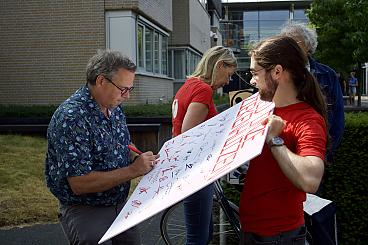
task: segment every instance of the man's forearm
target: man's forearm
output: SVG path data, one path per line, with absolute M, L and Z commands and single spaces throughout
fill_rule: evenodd
M 68 177 L 68 181 L 74 194 L 79 195 L 90 193 L 96 193 L 105 191 L 139 176 L 131 169 L 129 165 L 128 167 L 121 168 L 114 170 L 105 172 L 99 171 L 93 171 L 87 174 L 82 176 Z
M 308 193 L 313 193 L 317 191 L 319 185 L 323 175 L 324 167 L 324 163 L 320 158 L 316 157 L 305 157 L 299 156 L 290 151 L 285 145 L 281 146 L 276 146 L 270 148 L 272 154 L 278 163 L 282 171 L 289 180 L 298 188 Z

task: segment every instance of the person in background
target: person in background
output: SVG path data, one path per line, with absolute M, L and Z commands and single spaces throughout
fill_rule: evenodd
M 192 75 L 191 74 L 175 95 L 172 106 L 172 124 L 173 126 L 172 133 L 174 137 L 190 129 L 216 115 L 217 113 L 212 97 L 214 91 L 228 83 L 232 74 L 236 71 L 237 66 L 237 62 L 233 52 L 229 49 L 221 46 L 217 46 L 209 49 L 203 56 Z M 212 211 L 213 185 L 211 184 L 185 199 L 184 204 L 185 218 L 187 235 L 185 244 L 202 245 L 208 244 L 212 237 Z
M 265 120 L 262 124 L 268 124 L 268 128 L 265 145 L 260 155 L 250 161 L 249 167 L 240 200 L 240 218 L 242 231 L 240 244 L 252 245 L 259 244 L 288 244 L 304 245 L 306 233 L 303 208 L 303 203 L 306 199 L 306 193 L 313 193 L 317 191 L 324 172 L 324 162 L 327 140 L 327 107 L 318 83 L 314 77 L 306 67 L 308 60 L 305 54 L 294 39 L 286 36 L 275 36 L 260 42 L 249 53 L 251 58 L 250 69 L 252 73 L 252 83 L 259 89 L 260 99 L 275 102 L 274 114 Z
M 346 85 L 347 87 L 346 81 L 343 75 L 339 72 L 337 72 L 337 76 L 339 80 L 340 85 L 342 92 L 343 96 L 347 95 L 347 94 L 346 90 L 347 92 Z
M 128 147 L 131 141 L 124 113 L 121 104 L 128 99 L 133 88 L 136 66 L 130 59 L 115 51 L 107 50 L 101 50 L 89 60 L 86 71 L 86 77 L 87 83 L 78 90 L 58 107 L 51 119 L 47 133 L 48 148 L 46 153 L 45 172 L 47 185 L 54 196 L 59 200 L 60 206 L 59 220 L 70 244 L 97 244 L 119 213 L 126 201 L 130 186 L 130 180 L 147 173 L 153 168 L 158 156 L 149 151 L 133 158 Z M 141 244 L 140 237 L 138 230 L 134 227 L 116 236 L 103 244 Z
M 349 80 L 348 85 L 349 83 L 349 99 L 350 105 L 355 105 L 355 97 L 357 90 L 358 85 L 358 81 L 356 77 L 355 78 L 355 73 L 353 70 L 350 74 Z
M 318 62 L 314 59 L 312 57 L 317 47 L 317 35 L 315 30 L 306 26 L 305 24 L 296 22 L 288 22 L 283 27 L 280 34 L 288 36 L 294 39 L 302 49 L 308 57 L 307 69 L 315 76 L 320 86 L 327 101 L 328 109 L 328 119 L 329 135 L 331 138 L 331 142 L 330 147 L 327 152 L 327 162 L 332 163 L 334 155 L 341 142 L 344 130 L 344 104 L 342 92 L 338 78 L 334 70 L 327 66 Z

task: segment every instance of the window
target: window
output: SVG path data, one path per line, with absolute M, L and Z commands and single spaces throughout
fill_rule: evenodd
M 305 13 L 305 10 L 303 9 L 295 9 L 294 12 L 294 20 L 299 21 L 297 22 L 301 22 L 308 23 L 308 19 Z
M 289 10 L 262 10 L 258 11 L 244 11 L 244 20 L 243 25 L 245 36 L 245 41 L 247 42 L 258 41 L 263 38 L 278 34 L 280 31 L 282 25 L 288 20 L 289 16 Z
M 225 46 L 235 48 L 239 47 L 239 53 L 236 53 L 238 64 L 238 69 L 243 71 L 249 67 L 250 59 L 248 55 L 248 51 L 254 42 L 257 42 L 262 39 L 274 35 L 279 34 L 282 27 L 289 19 L 292 15 L 296 21 L 308 23 L 308 19 L 305 10 L 301 8 L 294 9 L 293 15 L 289 14 L 292 10 L 291 6 L 283 8 L 280 3 L 280 8 L 270 9 L 268 6 L 260 4 L 260 6 L 256 8 L 250 8 L 244 11 L 234 10 L 227 11 L 228 20 L 221 21 L 221 26 L 220 31 L 222 32 L 223 42 Z M 275 8 L 279 5 L 275 4 Z
M 140 20 L 137 26 L 137 59 L 138 67 L 139 71 L 145 72 L 152 73 L 156 75 L 168 75 L 168 36 L 157 29 L 147 24 Z
M 172 55 L 170 55 L 171 61 L 170 59 L 170 64 L 174 65 L 173 66 L 173 71 L 169 74 L 173 74 L 175 79 L 186 79 L 187 76 L 192 74 L 194 71 L 201 58 L 201 56 L 197 53 L 190 49 L 186 48 L 179 48 L 177 49 L 171 49 L 170 51 Z
M 168 76 L 170 77 L 174 77 L 174 57 L 173 59 L 174 55 L 174 51 L 173 50 L 169 50 L 168 53 Z
M 145 65 L 146 71 L 151 72 L 153 71 L 153 59 L 152 61 L 153 55 L 153 33 L 152 29 L 146 28 L 145 29 Z
M 153 49 L 154 57 L 154 71 L 155 73 L 159 73 L 160 72 L 159 59 L 159 54 L 160 56 L 159 49 L 159 36 L 157 32 L 155 32 L 154 35 L 154 51 Z
M 144 66 L 144 62 L 143 64 L 144 59 L 143 50 L 144 45 L 143 42 L 143 27 L 142 25 L 138 25 L 138 29 L 137 33 L 138 37 L 137 38 L 137 45 L 138 49 L 137 56 L 137 63 L 139 68 L 143 68 Z
M 168 74 L 168 37 L 164 36 L 161 36 L 162 43 L 161 47 L 161 68 L 162 74 Z
M 174 77 L 177 78 L 181 79 L 185 79 L 186 74 L 185 73 L 185 55 L 184 50 L 175 50 L 174 53 Z
M 187 63 L 187 67 L 186 74 L 187 76 L 191 75 L 194 71 L 196 67 L 199 62 L 201 57 L 197 54 L 191 51 L 192 50 L 187 50 L 187 57 L 186 55 Z

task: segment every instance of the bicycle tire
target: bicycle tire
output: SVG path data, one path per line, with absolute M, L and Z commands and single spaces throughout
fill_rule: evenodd
M 164 242 L 168 245 L 181 245 L 185 244 L 186 239 L 186 235 L 183 203 L 181 202 L 176 204 L 165 210 L 162 216 L 160 224 L 161 235 Z M 238 244 L 239 240 L 238 236 L 228 221 L 228 218 L 224 214 L 226 220 L 223 222 L 218 222 L 220 214 L 222 210 L 218 201 L 214 199 L 213 210 L 213 221 L 214 225 L 213 240 L 208 244 L 216 245 L 224 242 L 224 238 L 227 245 Z M 237 206 L 233 203 L 229 202 L 232 211 L 237 221 L 235 222 L 239 222 L 239 210 Z

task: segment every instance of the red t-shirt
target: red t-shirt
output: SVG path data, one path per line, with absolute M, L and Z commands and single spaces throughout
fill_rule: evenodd
M 304 224 L 303 203 L 306 198 L 306 193 L 295 187 L 283 173 L 267 145 L 265 144 L 261 154 L 251 161 L 246 177 L 240 203 L 240 217 L 242 229 L 247 232 L 252 232 L 262 236 L 270 236 L 294 229 Z M 284 139 L 285 145 L 293 152 L 301 156 L 316 156 L 324 159 L 326 144 L 326 138 L 327 132 L 323 117 L 318 114 L 312 107 L 303 102 L 288 106 L 274 109 L 274 114 L 280 116 L 287 123 L 285 128 L 280 136 Z
M 188 106 L 193 102 L 201 103 L 207 105 L 209 110 L 207 115 L 206 120 L 216 115 L 217 113 L 212 97 L 213 93 L 211 86 L 201 80 L 197 78 L 189 78 L 182 86 L 175 95 L 172 106 L 172 126 L 173 124 L 172 132 L 173 136 L 181 135 L 181 130 L 184 117 L 187 111 Z

